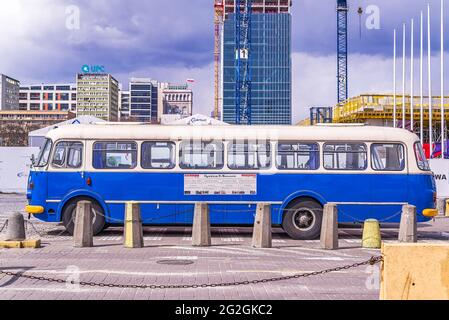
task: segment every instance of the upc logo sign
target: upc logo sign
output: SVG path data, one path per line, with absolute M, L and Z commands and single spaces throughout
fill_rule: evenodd
M 83 65 L 81 69 L 83 73 L 104 73 L 105 71 L 105 67 L 100 65 L 88 66 L 90 65 Z

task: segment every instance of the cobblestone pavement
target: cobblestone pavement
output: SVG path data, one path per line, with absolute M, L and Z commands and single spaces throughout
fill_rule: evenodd
M 319 249 L 319 241 L 292 241 L 279 229 L 274 230 L 273 249 L 251 249 L 251 228 L 213 228 L 213 246 L 208 248 L 196 248 L 191 246 L 191 228 L 177 227 L 145 227 L 145 249 L 124 249 L 122 243 L 122 228 L 110 228 L 94 239 L 95 248 L 85 249 L 73 248 L 71 237 L 64 233 L 63 227 L 57 224 L 45 224 L 32 219 L 37 231 L 29 226 L 27 230 L 29 238 L 42 238 L 44 248 L 35 250 L 0 250 L 0 270 L 24 273 L 28 275 L 50 277 L 60 279 L 111 283 L 115 284 L 180 285 L 245 281 L 284 276 L 327 269 L 365 261 L 374 255 L 379 255 L 380 251 L 361 249 L 361 228 L 343 226 L 340 230 L 340 251 L 323 251 Z M 302 279 L 236 287 L 198 289 L 164 289 L 152 290 L 78 287 L 66 284 L 57 284 L 0 275 L 0 299 L 139 299 L 168 299 L 172 300 L 207 299 L 263 300 L 282 299 L 379 299 L 378 281 L 380 268 L 368 266 Z M 449 219 L 439 218 L 432 222 L 420 225 L 420 242 L 449 242 Z M 8 213 L 22 210 L 25 203 L 24 197 L 19 195 L 0 195 L 0 227 Z M 388 227 L 382 230 L 383 239 L 390 242 L 397 238 L 397 228 Z M 174 264 L 162 264 L 166 260 Z

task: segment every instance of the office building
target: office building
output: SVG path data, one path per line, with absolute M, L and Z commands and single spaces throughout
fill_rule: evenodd
M 189 88 L 187 84 L 177 85 L 173 85 L 169 83 L 161 83 L 159 86 L 160 93 L 159 108 L 158 112 L 159 116 L 159 121 L 162 123 L 167 123 L 171 122 L 192 116 L 193 108 L 193 91 Z
M 20 81 L 14 79 L 10 77 L 0 73 L 0 110 L 19 110 L 19 97 Z
M 119 120 L 119 86 L 118 81 L 109 74 L 77 74 L 77 116 L 90 115 L 104 120 L 114 122 Z
M 25 111 L 51 111 L 55 110 L 60 111 L 67 111 L 76 112 L 77 98 L 77 89 L 75 84 L 39 84 L 41 85 L 20 86 L 20 100 L 19 109 Z
M 124 91 L 120 90 L 119 93 L 119 115 L 120 121 L 129 121 L 130 119 L 130 92 L 128 91 Z
M 158 82 L 147 78 L 131 78 L 129 84 L 129 112 L 130 120 L 138 122 L 158 123 Z
M 291 76 L 291 24 L 292 20 L 291 13 L 292 0 L 260 0 L 252 2 L 252 11 L 250 28 L 251 32 L 249 49 L 249 60 L 251 76 L 251 123 L 255 125 L 290 125 L 292 120 Z M 228 123 L 236 124 L 236 70 L 237 66 L 236 39 L 236 25 L 235 0 L 226 0 L 224 6 L 225 17 L 222 34 L 222 71 L 223 105 L 223 120 Z

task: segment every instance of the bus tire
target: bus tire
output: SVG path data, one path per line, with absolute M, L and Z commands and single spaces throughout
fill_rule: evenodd
M 104 215 L 104 211 L 102 207 L 96 201 L 89 198 L 77 198 L 67 203 L 63 210 L 62 217 L 62 221 L 64 226 L 69 234 L 72 235 L 74 234 L 74 225 L 76 213 L 77 204 L 81 201 L 88 201 L 92 202 L 93 212 L 94 210 L 93 232 L 94 236 L 98 235 L 104 230 L 106 223 Z
M 316 201 L 309 199 L 300 199 L 288 205 L 285 211 L 282 227 L 287 234 L 294 240 L 314 240 L 320 237 L 322 223 L 323 207 Z

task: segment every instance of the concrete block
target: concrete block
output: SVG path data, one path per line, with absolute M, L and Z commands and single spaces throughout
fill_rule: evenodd
M 449 217 L 449 200 L 446 201 L 445 216 L 448 217 Z
M 329 203 L 324 206 L 322 227 L 321 232 L 321 248 L 327 250 L 334 250 L 338 249 L 339 245 L 338 230 L 338 209 L 337 204 Z
M 41 240 L 37 239 L 38 240 L 26 240 L 21 242 L 22 246 L 22 248 L 29 249 L 36 249 L 41 247 Z
M 449 244 L 408 244 L 384 243 L 382 247 L 382 253 L 384 260 L 381 273 L 381 289 L 380 298 L 383 300 L 449 300 Z
M 22 241 L 26 239 L 25 227 L 25 223 L 24 218 L 22 214 L 17 212 L 12 214 L 8 217 L 7 231 L 5 240 L 8 241 Z
M 126 248 L 144 248 L 143 229 L 141 215 L 140 204 L 135 202 L 127 202 L 126 205 L 125 218 L 124 239 L 125 243 L 124 244 Z
M 257 207 L 253 233 L 252 246 L 255 248 L 272 248 L 272 231 L 271 208 L 271 204 L 258 204 Z
M 18 249 L 22 248 L 22 242 L 20 241 L 0 241 L 0 248 L 5 249 Z
M 363 231 L 363 235 L 362 244 L 363 248 L 376 249 L 380 249 L 381 247 L 381 236 L 380 225 L 379 221 L 378 221 L 374 219 L 369 219 L 365 221 Z
M 196 203 L 195 206 L 194 218 L 192 234 L 192 246 L 211 246 L 211 232 L 210 219 L 209 208 L 207 203 Z
M 402 210 L 402 214 L 399 233 L 399 242 L 410 243 L 415 243 L 418 241 L 417 226 L 417 211 L 415 206 L 408 205 L 404 205 Z
M 74 245 L 76 248 L 93 247 L 93 224 L 92 203 L 88 201 L 81 201 L 77 203 L 74 233 Z

